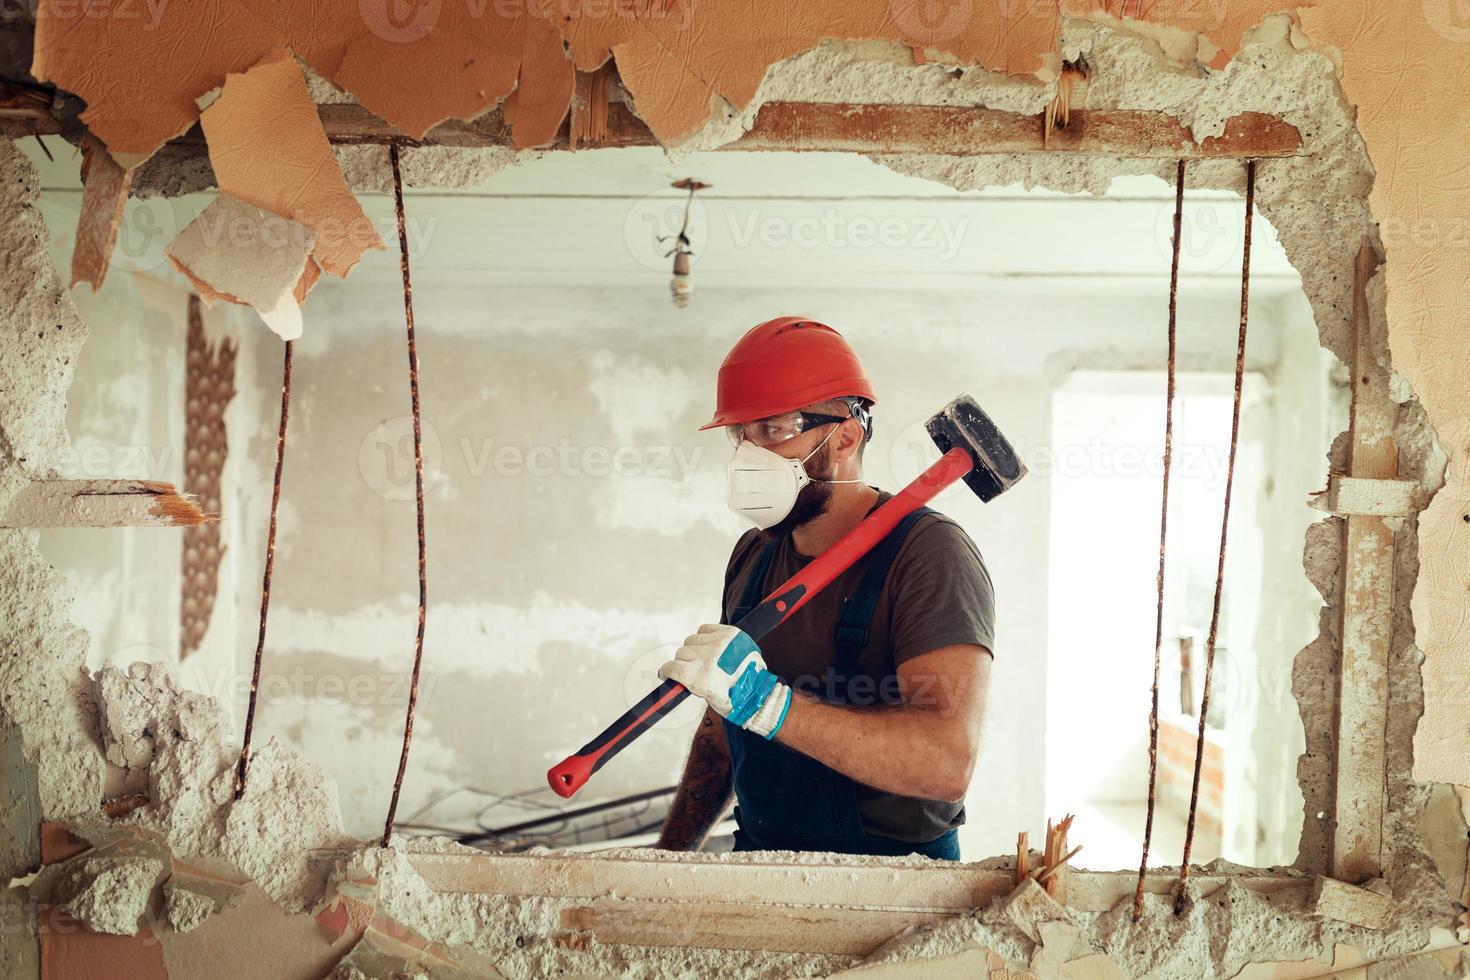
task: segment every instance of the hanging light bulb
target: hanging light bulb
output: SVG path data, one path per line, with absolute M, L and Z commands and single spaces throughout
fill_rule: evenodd
M 674 304 L 677 308 L 683 308 L 688 306 L 693 292 L 693 285 L 690 279 L 690 253 L 685 251 L 676 251 L 673 255 L 673 274 L 669 284 Z
M 672 240 L 673 245 L 664 255 L 673 258 L 672 277 L 669 284 L 673 302 L 676 308 L 684 308 L 689 305 L 693 290 L 693 285 L 690 275 L 690 257 L 693 253 L 692 244 L 688 231 L 690 212 L 695 192 L 711 186 L 691 178 L 685 178 L 673 183 L 674 187 L 688 191 L 681 227 L 676 236 L 662 236 L 658 240 L 661 244 Z

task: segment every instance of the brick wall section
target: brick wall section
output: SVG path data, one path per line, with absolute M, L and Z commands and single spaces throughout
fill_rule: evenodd
M 1165 809 L 1187 817 L 1192 784 L 1197 730 L 1161 718 L 1159 730 L 1159 801 Z M 1207 740 L 1204 747 L 1196 825 L 1196 847 L 1201 847 L 1208 839 L 1216 844 L 1211 853 L 1217 853 L 1223 833 L 1224 754 L 1221 746 Z

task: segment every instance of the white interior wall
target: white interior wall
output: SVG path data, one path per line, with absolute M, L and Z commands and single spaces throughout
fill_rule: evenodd
M 1161 371 L 1077 371 L 1058 388 L 1053 404 L 1053 443 L 1057 454 L 1089 461 L 1060 474 L 1052 483 L 1048 721 L 1047 809 L 1055 813 L 1075 812 L 1091 832 L 1079 866 L 1100 870 L 1127 868 L 1138 858 L 1145 823 L 1148 792 L 1148 727 L 1155 633 L 1165 377 Z M 1160 718 L 1192 731 L 1197 719 L 1179 712 L 1177 636 L 1206 628 L 1214 579 L 1230 430 L 1230 375 L 1183 371 L 1177 380 L 1160 684 Z M 1258 516 L 1238 504 L 1257 494 L 1265 474 L 1253 463 L 1265 434 L 1244 424 L 1235 479 L 1226 607 L 1237 621 L 1253 623 L 1268 596 L 1262 595 Z M 1165 861 L 1182 851 L 1186 820 L 1167 790 L 1160 790 L 1152 840 L 1156 860 Z M 1258 414 L 1265 384 L 1254 371 L 1243 384 L 1244 418 Z M 1220 668 L 1211 714 L 1236 695 L 1237 670 Z M 1231 730 L 1209 733 L 1232 758 L 1249 746 Z M 1234 665 L 1230 623 L 1222 626 L 1218 663 Z M 1205 835 L 1193 852 L 1201 863 L 1220 856 L 1220 849 Z M 1161 749 L 1159 780 L 1169 779 L 1167 748 Z M 1115 722 L 1100 723 L 1100 710 Z
M 713 373 L 728 345 L 746 325 L 782 311 L 797 309 L 839 325 L 869 362 L 880 392 L 877 436 L 867 455 L 870 479 L 894 488 L 921 465 L 921 421 L 961 389 L 973 392 L 1034 467 L 1017 490 L 985 507 L 956 490 L 938 503 L 970 529 L 991 567 L 999 595 L 996 690 L 965 843 L 975 855 L 1003 849 L 1019 828 L 1042 822 L 1046 684 L 1048 413 L 1052 371 L 1095 358 L 1154 362 L 1157 297 L 970 292 L 917 297 L 904 291 L 704 290 L 693 309 L 676 312 L 658 290 L 520 290 L 437 283 L 416 287 L 425 427 L 438 447 L 429 497 L 431 611 L 427 676 L 406 800 L 410 807 L 431 791 L 465 783 L 509 793 L 540 788 L 545 768 L 589 737 L 656 682 L 652 671 L 691 627 L 715 616 L 720 572 L 741 524 L 723 509 L 724 437 L 695 431 L 711 407 Z M 314 301 L 313 330 L 297 349 L 295 388 L 299 415 L 286 476 L 268 676 L 389 675 L 408 664 L 413 626 L 413 530 L 398 292 L 384 283 L 330 289 Z M 384 690 L 384 703 L 352 704 L 344 696 L 295 696 L 263 707 L 259 728 L 309 745 L 340 780 L 348 820 L 369 828 L 384 808 L 402 704 Z M 631 792 L 666 784 L 676 776 L 696 711 L 687 707 L 601 772 L 585 795 Z M 565 469 L 535 473 L 527 456 L 509 455 L 497 466 L 494 450 L 557 446 L 565 439 L 575 450 L 628 448 L 656 472 L 590 478 Z M 244 527 L 259 527 L 267 499 L 272 423 L 263 409 L 241 513 Z M 253 387 L 269 403 L 279 376 L 276 363 L 259 356 Z M 1188 304 L 1200 318 L 1228 320 L 1231 299 L 1221 294 Z M 1225 353 L 1197 341 L 1188 344 L 1194 358 L 1219 358 Z M 446 804 L 440 819 L 466 814 Z M 241 649 L 254 631 L 242 621 Z
M 654 682 L 653 670 L 691 626 L 716 615 L 719 574 L 740 523 L 723 511 L 723 437 L 694 431 L 709 410 L 713 374 L 726 347 L 750 323 L 795 310 L 838 324 L 868 361 L 882 396 L 868 469 L 877 484 L 895 488 L 919 467 L 923 419 L 961 389 L 975 394 L 1034 467 L 1026 484 L 987 507 L 956 492 L 939 503 L 968 526 L 988 560 L 1000 594 L 997 687 L 964 844 L 971 855 L 1009 850 L 1017 829 L 1040 830 L 1043 814 L 1048 406 L 1051 388 L 1078 365 L 1139 369 L 1163 360 L 1162 184 L 1103 203 L 1044 195 L 971 196 L 968 215 L 928 209 L 927 195 L 952 208 L 958 198 L 851 158 L 793 158 L 780 196 L 717 201 L 692 308 L 674 311 L 643 236 L 645 201 L 626 187 L 657 185 L 642 164 L 590 168 L 580 179 L 618 199 L 578 198 L 566 181 L 566 154 L 501 174 L 494 194 L 410 194 L 422 375 L 431 467 L 428 525 L 431 603 L 424 686 L 402 815 L 456 785 L 512 793 L 540 788 L 546 766 L 593 734 Z M 384 812 L 400 735 L 414 620 L 413 525 L 401 308 L 395 254 L 373 253 L 348 284 L 323 284 L 307 304 L 307 335 L 297 346 L 295 395 L 258 738 L 277 736 L 300 744 L 338 779 L 349 829 L 373 834 Z M 222 676 L 249 677 L 278 393 L 280 345 L 245 312 L 233 441 L 235 506 L 226 505 L 227 558 L 236 566 L 233 645 L 207 683 L 242 717 L 245 692 Z M 674 779 L 695 713 L 691 704 L 598 775 L 585 797 L 645 789 Z M 1183 320 L 1228 328 L 1234 318 L 1228 242 L 1202 240 L 1187 253 Z M 892 247 L 851 234 L 863 221 L 898 214 L 912 232 L 949 220 L 960 247 L 941 255 L 911 240 Z M 174 613 L 149 614 L 93 580 L 85 603 L 177 648 Z M 1183 364 L 1228 368 L 1232 331 L 1200 329 L 1184 339 Z M 182 384 L 158 377 L 165 341 L 118 379 L 158 400 Z M 45 199 L 63 267 L 75 211 L 74 191 L 59 187 Z M 1259 293 L 1292 288 L 1290 268 L 1264 235 Z M 128 587 L 175 594 L 177 565 L 135 567 Z M 132 204 L 179 227 L 208 200 L 204 197 Z M 1264 369 L 1279 358 L 1272 329 L 1258 329 L 1251 366 Z M 77 425 L 112 410 L 78 384 Z M 127 253 L 146 272 L 160 270 L 152 237 Z M 474 810 L 463 793 L 434 812 L 440 821 L 466 817 Z M 894 190 L 909 196 L 896 207 L 837 195 Z M 144 319 L 136 295 L 112 313 L 119 325 Z M 734 240 L 754 210 L 761 227 L 789 230 Z M 808 244 L 790 231 L 834 226 L 843 231 Z M 100 299 L 135 288 L 115 271 Z M 133 531 L 120 536 L 164 535 L 176 563 L 177 531 Z M 89 545 L 51 552 L 64 569 Z M 386 232 L 386 200 L 367 198 Z M 146 350 L 120 331 L 122 350 Z M 523 815 L 503 808 L 491 824 Z

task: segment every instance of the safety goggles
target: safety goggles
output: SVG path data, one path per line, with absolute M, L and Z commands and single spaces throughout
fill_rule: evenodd
M 840 416 L 802 411 L 792 411 L 752 421 L 724 426 L 732 445 L 738 447 L 744 440 L 765 448 L 785 442 L 809 430 L 826 424 L 843 422 L 855 416 Z

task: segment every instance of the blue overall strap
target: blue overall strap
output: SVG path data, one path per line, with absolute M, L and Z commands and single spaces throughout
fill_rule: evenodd
M 779 542 L 774 540 L 758 546 L 760 550 L 754 561 L 737 605 L 721 622 L 726 625 L 737 623 L 764 600 L 764 581 L 771 565 Z
M 953 829 L 926 843 L 914 843 L 866 833 L 860 800 L 864 789 L 855 781 L 820 762 L 774 740 L 768 740 L 724 719 L 722 723 L 730 758 L 737 817 L 736 850 L 787 850 L 896 855 L 918 853 L 949 860 L 958 859 L 957 835 Z M 842 620 L 866 632 L 881 587 L 903 541 L 917 519 L 918 512 L 899 524 L 875 549 L 856 596 L 849 600 Z M 744 553 L 737 559 L 750 569 L 739 594 L 739 603 L 725 622 L 737 619 L 764 599 L 765 582 L 780 542 L 768 542 L 753 556 Z M 861 643 L 848 656 L 855 662 Z
M 888 573 L 909 532 L 922 516 L 936 512 L 926 506 L 908 514 L 870 553 L 870 562 L 855 594 L 843 600 L 834 633 L 834 670 L 844 689 L 859 672 L 859 656 L 867 644 L 871 620 Z

